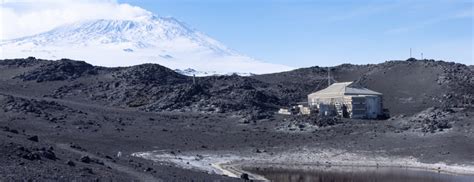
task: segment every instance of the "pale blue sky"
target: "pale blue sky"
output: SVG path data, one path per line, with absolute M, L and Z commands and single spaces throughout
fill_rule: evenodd
M 342 63 L 353 63 L 360 64 L 381 62 L 394 59 L 405 59 L 409 57 L 409 48 L 413 48 L 413 57 L 420 57 L 421 51 L 428 58 L 459 62 L 473 65 L 473 0 L 419 0 L 391 1 L 387 0 L 369 1 L 365 0 L 355 1 L 344 0 L 328 1 L 306 0 L 241 0 L 237 1 L 227 0 L 128 0 L 123 2 L 142 7 L 161 16 L 171 16 L 176 18 L 222 42 L 229 47 L 249 56 L 269 62 L 285 64 L 296 67 L 319 65 L 334 65 Z

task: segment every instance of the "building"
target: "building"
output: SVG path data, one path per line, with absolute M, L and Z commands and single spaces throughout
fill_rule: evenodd
M 374 119 L 383 116 L 382 94 L 368 89 L 352 85 L 352 82 L 343 82 L 341 83 L 335 83 L 324 89 L 317 92 L 312 93 L 308 95 L 308 104 L 310 108 L 318 110 L 320 115 L 327 116 L 333 116 L 337 115 L 349 118 L 363 118 Z

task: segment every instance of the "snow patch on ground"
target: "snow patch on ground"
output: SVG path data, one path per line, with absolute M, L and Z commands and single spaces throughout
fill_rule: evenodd
M 214 154 L 202 152 L 194 152 L 178 154 L 171 154 L 165 151 L 157 150 L 158 151 L 145 152 L 141 152 L 133 153 L 132 156 L 139 157 L 146 159 L 152 160 L 159 163 L 171 163 L 185 169 L 192 169 L 207 172 L 211 174 L 216 174 L 225 175 L 233 177 L 238 177 L 220 167 L 221 164 L 240 160 L 241 157 L 231 154 Z

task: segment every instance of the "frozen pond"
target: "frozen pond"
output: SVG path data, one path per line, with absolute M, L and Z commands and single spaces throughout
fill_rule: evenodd
M 238 154 L 226 151 L 215 152 L 203 151 L 199 151 L 183 152 L 179 154 L 172 154 L 164 150 L 156 150 L 154 151 L 134 153 L 133 156 L 155 161 L 160 164 L 173 164 L 181 168 L 202 171 L 211 174 L 225 175 L 231 177 L 241 177 L 242 173 L 249 173 L 249 178 L 259 180 L 267 179 L 272 181 L 291 182 L 305 182 L 309 181 L 324 182 L 397 182 L 401 181 L 408 182 L 474 182 L 474 171 L 472 166 L 460 165 L 447 165 L 443 163 L 429 164 L 421 163 L 413 159 L 380 157 L 378 158 L 367 158 L 366 156 L 352 153 L 340 153 L 333 151 L 319 151 L 314 152 L 310 151 L 274 154 L 270 155 L 264 153 L 251 156 Z M 328 156 L 332 157 L 332 162 L 313 162 L 317 160 L 321 161 L 328 158 Z M 455 175 L 454 173 L 472 174 L 470 175 Z M 377 167 L 359 167 L 361 166 L 379 166 Z M 314 163 L 304 163 L 304 161 L 311 161 Z M 420 170 L 422 169 L 435 169 L 433 170 Z M 454 172 L 449 173 L 445 171 Z
M 280 182 L 360 182 L 423 182 L 474 182 L 474 176 L 458 175 L 444 173 L 440 173 L 433 171 L 428 171 L 413 169 L 389 167 L 382 167 L 378 168 L 374 167 L 330 167 L 328 168 L 312 169 L 308 170 L 302 169 L 263 168 L 257 168 L 245 169 L 248 171 L 263 176 L 271 181 Z

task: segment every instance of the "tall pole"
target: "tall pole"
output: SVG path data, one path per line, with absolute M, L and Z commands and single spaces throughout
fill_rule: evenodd
M 328 88 L 331 84 L 330 75 L 330 67 L 328 67 Z
M 412 58 L 412 48 L 410 48 L 410 58 Z

